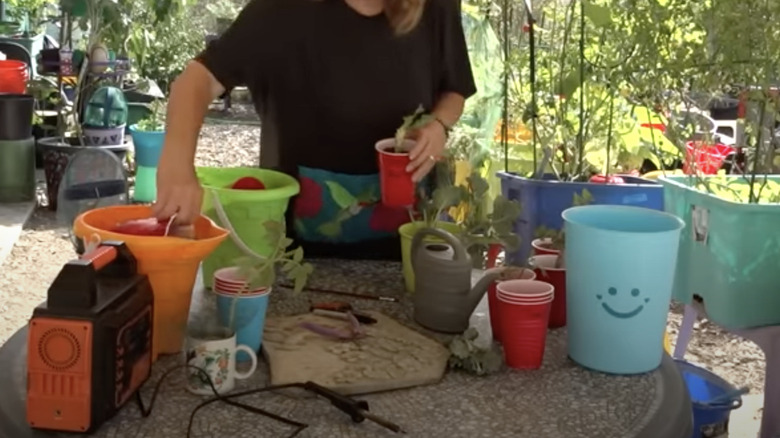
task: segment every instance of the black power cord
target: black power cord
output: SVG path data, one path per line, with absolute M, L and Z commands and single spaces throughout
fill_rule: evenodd
M 192 411 L 188 424 L 186 438 L 192 437 L 192 426 L 197 412 L 202 408 L 216 401 L 220 401 L 234 407 L 240 408 L 249 412 L 264 416 L 294 427 L 295 429 L 287 438 L 294 438 L 309 426 L 303 423 L 288 419 L 256 407 L 231 400 L 238 396 L 271 391 L 282 388 L 274 387 L 267 387 L 241 393 L 235 394 L 230 397 L 219 394 L 209 374 L 202 368 L 190 365 L 178 365 L 167 370 L 159 379 L 156 384 L 147 408 L 145 407 L 139 390 L 136 393 L 136 402 L 143 418 L 147 418 L 151 415 L 153 407 L 162 385 L 166 378 L 174 371 L 182 369 L 192 369 L 197 371 L 201 377 L 206 379 L 212 392 L 214 397 L 201 403 Z
M 200 409 L 218 401 L 253 413 L 267 417 L 295 428 L 286 438 L 294 438 L 307 428 L 307 424 L 291 420 L 259 408 L 233 400 L 245 396 L 291 388 L 300 388 L 326 398 L 337 408 L 348 415 L 354 423 L 361 423 L 367 419 L 396 433 L 405 433 L 399 426 L 369 412 L 368 402 L 353 399 L 311 382 L 269 386 L 235 393 L 228 395 L 219 394 L 209 374 L 202 368 L 190 365 L 178 365 L 167 370 L 158 380 L 151 397 L 148 407 L 145 407 L 139 391 L 136 392 L 136 401 L 143 418 L 149 417 L 163 382 L 172 372 L 181 369 L 192 369 L 197 371 L 201 377 L 205 378 L 214 396 L 196 406 L 191 413 L 188 425 L 186 438 L 190 438 L 195 416 Z

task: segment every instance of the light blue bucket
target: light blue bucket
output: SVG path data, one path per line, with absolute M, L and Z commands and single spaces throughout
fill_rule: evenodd
M 677 261 L 680 236 L 684 223 L 677 217 L 667 213 L 639 207 L 593 205 L 567 209 L 562 214 L 565 225 L 565 259 L 567 278 L 568 350 L 572 360 L 589 369 L 614 374 L 636 374 L 649 372 L 660 366 L 663 355 L 663 342 Z
M 257 353 L 260 351 L 264 329 L 264 325 L 270 292 L 262 294 L 243 295 L 217 293 L 217 308 L 220 325 L 235 330 L 237 344 L 247 346 Z M 243 352 L 237 352 L 237 361 L 241 362 L 251 360 L 250 356 Z

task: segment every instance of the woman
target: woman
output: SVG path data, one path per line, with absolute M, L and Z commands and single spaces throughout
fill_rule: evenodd
M 179 221 L 191 222 L 200 210 L 203 192 L 194 173 L 194 158 L 199 131 L 211 101 L 239 84 L 248 86 L 262 123 L 260 164 L 298 177 L 302 188 L 287 217 L 295 238 L 302 243 L 308 256 L 331 256 L 368 258 L 396 258 L 398 252 L 397 227 L 409 219 L 405 210 L 394 210 L 381 206 L 375 142 L 393 136 L 403 117 L 413 113 L 421 104 L 434 120 L 414 133 L 417 144 L 411 152 L 412 163 L 407 170 L 417 182 L 423 179 L 443 153 L 448 131 L 460 118 L 465 99 L 476 92 L 460 19 L 459 0 L 253 0 L 240 14 L 229 30 L 197 57 L 173 83 L 169 102 L 167 134 L 158 170 L 158 200 L 153 210 L 162 219 L 176 214 Z

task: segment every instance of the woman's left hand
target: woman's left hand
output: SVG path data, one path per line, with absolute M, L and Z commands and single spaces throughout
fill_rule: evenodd
M 407 166 L 406 171 L 414 174 L 412 178 L 414 182 L 419 182 L 433 169 L 436 163 L 443 155 L 447 139 L 446 131 L 440 123 L 434 120 L 416 131 L 410 137 L 416 141 L 415 147 L 410 152 L 411 163 Z

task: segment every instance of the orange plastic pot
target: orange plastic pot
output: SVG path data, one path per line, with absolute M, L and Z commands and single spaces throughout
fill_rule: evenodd
M 139 273 L 148 275 L 154 294 L 153 360 L 157 359 L 158 355 L 178 353 L 181 349 L 186 329 L 192 292 L 200 262 L 212 252 L 228 235 L 228 231 L 219 227 L 205 216 L 200 216 L 195 223 L 195 240 L 172 237 L 151 237 L 120 234 L 109 231 L 118 224 L 128 220 L 148 218 L 152 216 L 151 209 L 146 206 L 111 206 L 85 212 L 76 219 L 74 225 L 74 235 L 86 243 L 99 241 L 114 240 L 124 241 L 137 259 Z

